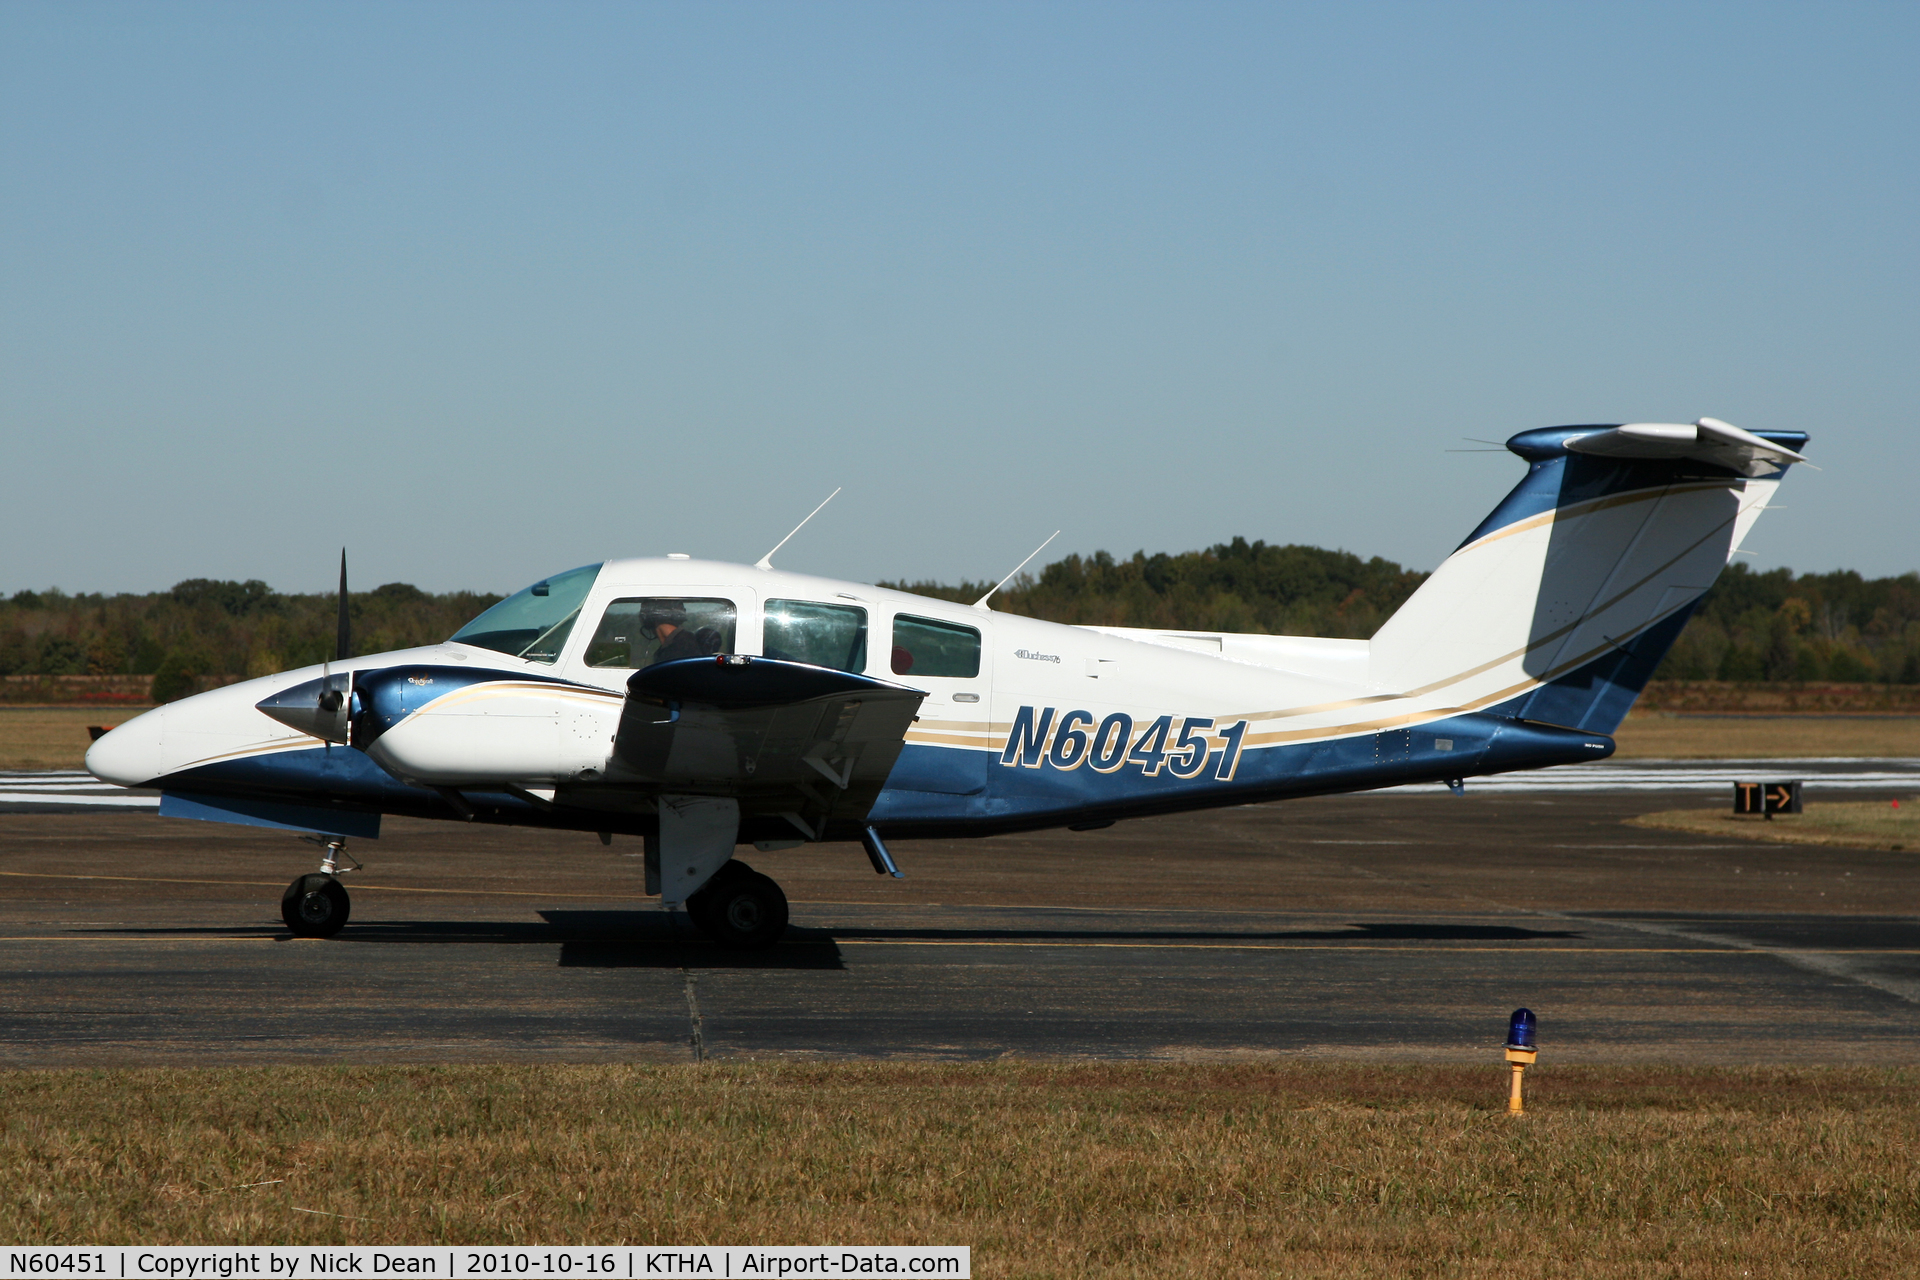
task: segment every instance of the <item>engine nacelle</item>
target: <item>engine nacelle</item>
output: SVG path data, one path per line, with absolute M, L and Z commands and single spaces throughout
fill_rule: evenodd
M 599 776 L 607 767 L 624 700 L 624 694 L 527 674 L 436 666 L 417 666 L 356 673 L 352 744 L 401 780 L 431 786 L 469 787 L 510 783 L 537 786 Z

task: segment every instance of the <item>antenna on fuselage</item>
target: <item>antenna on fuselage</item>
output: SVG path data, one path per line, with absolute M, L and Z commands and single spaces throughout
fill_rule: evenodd
M 839 486 L 806 517 L 785 537 L 755 563 L 754 568 L 771 571 L 772 567 L 771 558 L 816 515 L 842 490 Z
M 970 607 L 986 611 L 988 599 L 1016 575 L 1052 541 L 1059 536 L 1060 530 L 1056 530 L 1053 534 L 1024 559 L 1007 575 Z

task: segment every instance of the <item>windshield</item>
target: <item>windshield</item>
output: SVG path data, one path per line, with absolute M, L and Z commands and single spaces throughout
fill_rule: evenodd
M 456 633 L 451 640 L 550 665 L 556 661 L 583 604 L 602 566 L 594 563 L 544 579 L 492 606 Z

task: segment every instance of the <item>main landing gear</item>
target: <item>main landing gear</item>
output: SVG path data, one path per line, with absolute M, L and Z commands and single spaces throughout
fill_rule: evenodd
M 685 908 L 691 921 L 706 935 L 727 947 L 753 951 L 774 945 L 786 930 L 789 917 L 787 898 L 776 882 L 737 860 L 729 860 L 701 889 L 686 899 Z
M 288 929 L 297 937 L 323 938 L 332 937 L 344 927 L 350 915 L 350 898 L 338 877 L 346 868 L 339 866 L 341 860 L 352 861 L 345 853 L 345 842 L 342 838 L 324 841 L 325 852 L 319 872 L 298 876 L 284 891 L 281 904 L 282 918 Z

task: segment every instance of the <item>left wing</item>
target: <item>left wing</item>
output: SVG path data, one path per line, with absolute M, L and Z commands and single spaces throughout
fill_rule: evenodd
M 626 778 L 664 793 L 731 797 L 739 801 L 742 815 L 777 815 L 786 819 L 800 838 L 819 839 L 829 824 L 861 824 L 886 782 L 925 694 L 920 691 L 871 677 L 795 662 L 742 655 L 723 655 L 675 661 L 640 670 L 631 677 L 614 744 L 614 757 Z

